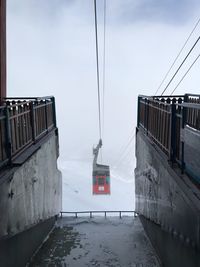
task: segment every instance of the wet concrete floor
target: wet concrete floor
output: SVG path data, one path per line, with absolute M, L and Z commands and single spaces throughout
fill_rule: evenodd
M 82 267 L 86 266 L 103 267 L 156 267 L 160 266 L 158 259 L 148 239 L 138 218 L 128 217 L 122 217 L 122 219 L 115 217 L 106 218 L 100 217 L 89 219 L 85 217 L 74 219 L 76 218 L 65 217 L 58 221 L 57 225 L 32 261 L 29 266 L 33 267 L 42 266 L 59 266 Z

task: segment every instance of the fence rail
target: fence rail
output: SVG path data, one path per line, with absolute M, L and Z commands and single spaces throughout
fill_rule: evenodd
M 55 100 L 53 96 L 37 98 L 32 97 L 26 98 L 5 98 L 0 109 L 0 167 L 12 162 L 12 160 L 30 146 L 35 143 L 56 127 Z
M 75 218 L 78 218 L 78 215 L 88 214 L 90 218 L 92 218 L 94 214 L 103 214 L 105 218 L 109 215 L 107 214 L 117 214 L 119 215 L 119 219 L 120 218 L 124 217 L 122 215 L 126 213 L 126 214 L 129 213 L 133 214 L 134 217 L 137 217 L 138 215 L 139 214 L 135 211 L 80 211 L 70 212 L 62 211 L 60 213 L 62 218 L 64 214 L 69 216 L 70 215 L 74 215 Z
M 200 95 L 190 94 L 192 95 L 187 94 L 179 96 L 154 96 L 150 97 L 146 96 L 138 96 L 138 118 L 137 127 L 143 130 L 144 134 L 148 136 L 167 156 L 172 163 L 177 162 L 182 169 L 182 172 L 187 164 L 184 159 L 184 141 L 181 136 L 182 132 L 186 125 L 189 126 L 198 131 L 200 130 Z

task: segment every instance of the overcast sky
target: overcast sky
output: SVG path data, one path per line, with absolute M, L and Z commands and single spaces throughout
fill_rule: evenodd
M 60 143 L 61 157 L 67 159 L 75 158 L 86 159 L 92 159 L 92 147 L 98 140 L 97 88 L 96 81 L 95 54 L 94 15 L 93 0 L 7 0 L 8 4 L 7 28 L 8 84 L 8 96 L 34 96 L 55 95 L 57 102 L 57 114 L 60 137 Z M 136 123 L 137 98 L 138 94 L 154 94 L 167 70 L 197 21 L 200 13 L 200 2 L 196 0 L 111 0 L 107 0 L 106 57 L 105 125 L 103 139 L 104 149 L 103 158 L 105 162 L 112 165 L 119 157 L 121 149 L 128 142 L 128 138 L 133 134 Z M 193 68 L 188 76 L 178 88 L 175 93 L 182 94 L 187 92 L 199 93 L 200 77 L 199 73 L 200 61 Z M 103 29 L 103 1 L 97 0 L 99 29 L 100 59 L 102 59 Z M 188 62 L 167 92 L 170 93 L 173 89 L 200 50 L 198 45 Z M 199 35 L 200 31 L 200 25 L 194 33 L 183 54 L 172 72 L 173 73 Z M 134 153 L 133 143 L 128 157 Z M 102 60 L 100 60 L 100 67 L 102 70 Z M 163 88 L 158 92 L 161 93 Z

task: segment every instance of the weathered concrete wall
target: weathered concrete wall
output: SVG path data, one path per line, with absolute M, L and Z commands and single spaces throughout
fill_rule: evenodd
M 167 160 L 161 152 L 159 153 L 143 134 L 143 133 L 138 130 L 136 142 L 136 151 L 137 163 L 135 173 L 136 207 L 136 211 L 147 219 L 157 224 L 164 231 L 171 233 L 171 235 L 179 239 L 183 244 L 200 248 L 200 196 L 192 183 L 190 182 L 188 177 L 184 176 L 178 175 L 176 171 L 172 169 Z M 185 182 L 187 178 L 187 183 Z
M 166 231 L 161 230 L 160 226 L 147 219 L 143 216 L 140 216 L 140 219 L 147 234 L 150 239 L 153 246 L 156 250 L 163 264 L 162 266 L 169 267 L 199 267 L 200 265 L 200 261 L 199 252 L 194 249 L 193 247 L 189 246 L 184 246 L 180 241 L 178 238 L 172 238 L 172 235 Z
M 57 167 L 57 152 L 58 150 L 57 137 L 54 133 L 22 166 L 16 168 L 5 178 L 0 178 L 0 212 L 1 216 L 0 225 L 0 237 L 7 237 L 15 235 L 29 228 L 58 214 L 61 210 L 62 193 L 61 186 L 61 174 Z
M 185 163 L 186 171 L 191 174 L 194 179 L 196 179 L 200 184 L 200 161 L 199 163 L 200 157 L 200 131 L 198 131 L 190 127 L 188 127 L 186 126 L 183 131 L 183 134 L 182 134 L 184 141 L 184 159 Z

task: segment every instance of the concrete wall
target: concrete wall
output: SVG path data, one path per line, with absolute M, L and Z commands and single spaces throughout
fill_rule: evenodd
M 0 179 L 0 212 L 1 216 L 0 225 L 0 238 L 13 236 L 29 228 L 58 214 L 61 210 L 62 197 L 61 182 L 61 174 L 57 167 L 57 152 L 58 150 L 57 137 L 54 133 L 46 142 L 42 144 L 40 148 L 21 166 L 13 169 Z
M 200 131 L 198 131 L 190 127 L 186 126 L 183 131 L 183 134 L 182 134 L 184 142 L 184 158 L 186 170 L 196 181 L 200 183 L 200 162 L 199 164 L 200 156 Z
M 161 230 L 170 233 L 173 237 L 178 238 L 183 245 L 200 248 L 200 196 L 199 192 L 191 182 L 187 176 L 185 175 L 178 174 L 178 169 L 172 169 L 166 157 L 145 137 L 141 131 L 138 131 L 136 139 L 136 153 L 137 163 L 135 173 L 136 207 L 136 211 L 147 219 L 159 226 Z
M 166 231 L 161 230 L 160 226 L 147 219 L 143 216 L 140 216 L 140 219 L 147 234 L 150 239 L 153 246 L 156 250 L 163 264 L 162 266 L 169 267 L 199 267 L 200 265 L 200 261 L 199 252 L 197 251 L 192 247 L 187 245 L 185 246 L 180 242 L 179 238 L 172 238 L 172 235 Z

